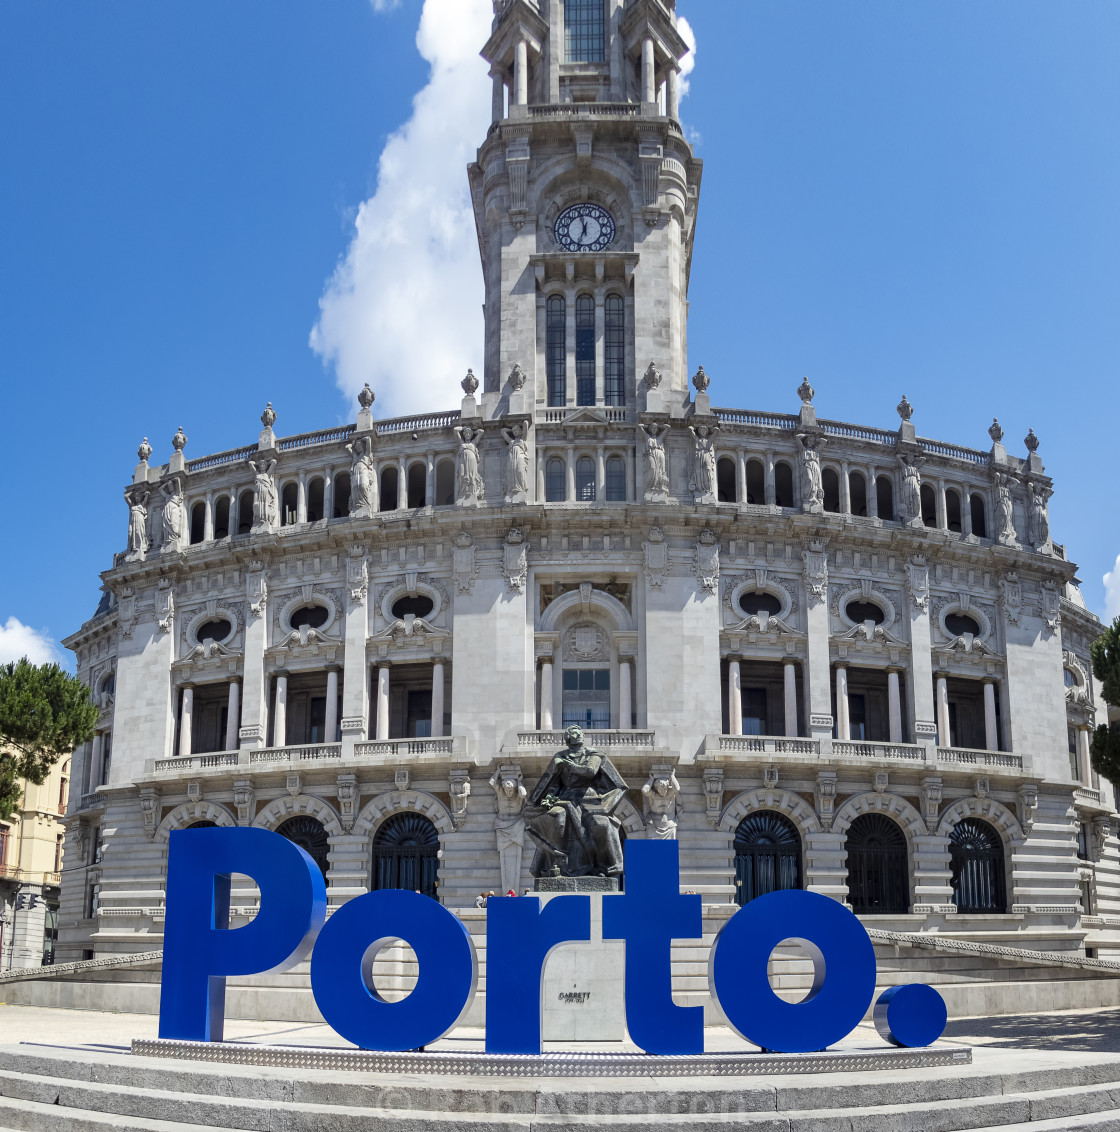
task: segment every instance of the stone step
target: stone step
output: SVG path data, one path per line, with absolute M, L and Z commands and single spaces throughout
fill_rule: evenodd
M 13 1132 L 198 1132 L 199 1124 L 155 1119 L 141 1119 L 123 1118 L 119 1114 L 79 1111 L 57 1105 L 0 1096 L 0 1129 Z
M 989 1126 L 985 1128 L 976 1128 L 971 1132 L 1120 1132 L 1120 1115 L 1114 1111 L 1093 1113 L 1075 1117 L 1064 1117 L 1034 1121 L 1010 1125 Z

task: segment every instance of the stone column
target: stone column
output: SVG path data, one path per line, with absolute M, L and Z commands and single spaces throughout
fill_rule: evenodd
M 398 466 L 397 509 L 403 509 L 408 507 L 407 462 L 406 458 L 403 454 L 398 457 Z
M 603 445 L 598 445 L 596 452 L 596 501 L 600 503 L 606 501 L 605 466 L 605 454 Z
M 595 308 L 594 344 L 595 360 L 595 405 L 600 406 L 605 405 L 605 293 L 601 288 L 597 288 L 594 296 Z
M 995 693 L 995 684 L 993 680 L 987 678 L 983 683 L 983 690 L 985 729 L 985 741 L 986 749 L 990 751 L 999 751 Z
M 492 122 L 496 123 L 504 118 L 505 104 L 505 86 L 504 79 L 500 72 L 495 71 L 491 73 L 492 81 Z
M 87 793 L 92 793 L 102 783 L 103 765 L 103 733 L 99 731 L 94 733 L 90 761 L 90 770 Z
M 848 463 L 844 462 L 841 467 L 839 479 L 840 509 L 841 513 L 846 514 L 851 514 L 850 472 Z
M 635 486 L 634 463 L 635 453 L 633 449 L 627 449 L 624 455 L 624 461 L 626 480 L 626 498 L 627 502 L 633 502 L 635 499 Z M 543 498 L 543 495 L 538 498 Z
M 515 52 L 514 82 L 516 105 L 521 106 L 527 105 L 528 64 L 527 59 L 527 42 L 523 39 L 518 39 Z
M 445 697 L 445 661 L 441 658 L 434 658 L 433 663 L 432 679 L 431 736 L 436 737 L 441 737 L 443 732 Z
M 578 382 L 576 363 L 576 303 L 574 294 L 569 293 L 564 296 L 566 303 L 565 313 L 566 317 L 565 326 L 565 346 L 566 354 L 564 404 L 569 407 L 576 405 Z
M 899 668 L 891 667 L 887 669 L 888 681 L 889 721 L 889 738 L 891 743 L 902 743 L 902 719 L 900 689 Z
M 193 685 L 183 685 L 181 692 L 180 727 L 178 753 L 179 758 L 190 758 L 192 751 Z
M 203 542 L 210 542 L 214 540 L 213 505 L 214 500 L 214 496 L 212 492 L 207 494 L 204 503 L 204 521 Z
M 764 466 L 765 483 L 764 487 L 765 493 L 765 503 L 768 505 L 774 505 L 776 501 L 775 472 L 774 452 L 766 452 Z
M 307 484 L 306 473 L 302 472 L 298 475 L 297 486 L 296 524 L 305 524 L 307 521 Z
M 935 516 L 936 526 L 940 529 L 947 529 L 948 525 L 947 518 L 947 506 L 944 480 L 939 478 L 936 482 L 935 491 Z
M 540 729 L 544 731 L 551 730 L 553 726 L 553 663 L 549 657 L 542 660 L 540 672 Z
M 935 696 L 936 716 L 938 732 L 938 746 L 951 747 L 951 741 L 947 692 L 947 675 L 943 673 L 936 673 L 936 691 Z
M 283 747 L 287 745 L 286 719 L 287 693 L 287 674 L 284 670 L 276 673 L 275 692 L 272 737 L 272 746 L 277 747 Z
M 327 679 L 324 730 L 324 742 L 333 743 L 337 742 L 338 726 L 338 682 L 339 670 L 337 666 L 330 666 L 327 671 Z
M 382 660 L 379 664 L 377 670 L 376 728 L 375 735 L 376 740 L 387 740 L 389 736 L 389 712 L 390 708 L 389 685 L 390 669 L 387 661 Z
M 238 750 L 239 744 L 240 684 L 239 678 L 235 678 L 230 681 L 228 693 L 227 710 L 227 722 L 224 741 L 224 749 L 228 751 Z
M 620 657 L 619 664 L 619 729 L 631 729 L 633 725 L 633 704 L 631 666 L 629 659 Z
M 425 506 L 432 507 L 435 503 L 435 453 L 429 452 L 425 456 L 426 462 L 425 495 Z
M 783 663 L 784 697 L 784 734 L 788 737 L 797 737 L 799 733 L 798 711 L 796 685 L 796 661 L 792 658 L 784 658 Z
M 671 66 L 668 73 L 667 84 L 667 105 L 666 110 L 667 116 L 675 120 L 679 118 L 679 68 Z
M 848 697 L 847 664 L 837 663 L 835 670 L 835 689 L 837 720 L 836 726 L 838 739 L 844 741 L 850 740 L 850 723 Z
M 963 485 L 960 489 L 962 535 L 966 537 L 972 535 L 971 493 Z
M 740 450 L 737 454 L 737 501 L 741 504 L 747 502 L 747 456 L 745 450 Z
M 566 451 L 566 486 L 565 497 L 567 501 L 574 501 L 576 497 L 575 472 L 575 458 L 573 449 L 569 446 Z
M 1091 786 L 1093 782 L 1093 774 L 1091 764 L 1090 741 L 1090 728 L 1086 725 L 1078 726 L 1077 741 L 1081 782 L 1087 786 Z
M 546 496 L 545 471 L 546 455 L 545 451 L 538 447 L 536 451 L 536 500 L 544 503 Z
M 865 472 L 866 484 L 867 511 L 868 517 L 874 518 L 878 518 L 877 502 L 876 471 L 874 467 L 869 467 Z
M 728 667 L 728 719 L 729 735 L 742 735 L 742 713 L 741 674 L 740 663 L 738 659 L 730 659 Z
M 643 98 L 644 103 L 652 103 L 656 101 L 654 44 L 652 38 L 646 37 L 642 44 L 642 66 L 641 70 Z

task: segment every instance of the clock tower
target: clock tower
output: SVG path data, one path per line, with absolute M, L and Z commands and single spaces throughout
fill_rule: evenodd
M 493 77 L 492 123 L 469 174 L 485 284 L 485 371 L 480 415 L 526 414 L 556 423 L 586 407 L 616 421 L 644 410 L 679 414 L 687 401 L 687 292 L 702 167 L 682 133 L 678 113 L 678 77 L 687 46 L 676 27 L 675 0 L 495 0 L 492 33 L 482 51 Z

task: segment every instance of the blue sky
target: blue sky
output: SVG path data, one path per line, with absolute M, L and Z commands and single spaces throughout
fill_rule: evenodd
M 353 389 L 369 379 L 385 412 L 456 405 L 459 377 L 481 361 L 481 282 L 463 171 L 488 122 L 489 84 L 478 51 L 486 25 L 487 0 L 405 0 L 377 11 L 371 0 L 119 0 L 0 3 L 0 460 L 8 490 L 8 536 L 0 567 L 0 659 L 25 648 L 40 656 L 93 612 L 101 571 L 125 542 L 124 490 L 144 434 L 163 461 L 181 423 L 194 456 L 255 440 L 264 401 L 274 401 L 281 435 L 328 426 L 353 417 Z M 678 0 L 699 44 L 683 115 L 706 165 L 691 286 L 690 367 L 706 366 L 714 403 L 791 411 L 802 374 L 813 380 L 821 415 L 893 428 L 899 394 L 909 394 L 920 434 L 985 448 L 990 418 L 999 416 L 1012 452 L 1032 425 L 1057 491 L 1051 505 L 1054 534 L 1078 563 L 1090 607 L 1120 613 L 1120 540 L 1111 434 L 1120 406 L 1116 377 L 1120 355 L 1120 6 L 1113 0 Z

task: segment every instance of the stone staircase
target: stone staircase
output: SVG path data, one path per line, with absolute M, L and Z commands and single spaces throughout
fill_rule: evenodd
M 665 1132 L 732 1132 L 954 1132 L 1017 1132 L 1120 1132 L 1120 1056 L 981 1050 L 972 1065 L 900 1071 L 746 1077 L 657 1078 L 655 1062 L 648 1078 L 511 1078 L 408 1075 L 393 1079 L 373 1073 L 221 1065 L 136 1057 L 123 1052 L 30 1046 L 0 1047 L 0 1128 L 52 1132 L 169 1132 L 200 1127 L 268 1132 L 360 1132 L 387 1127 L 406 1132 L 589 1132 L 602 1126 L 644 1132 L 653 1124 Z

